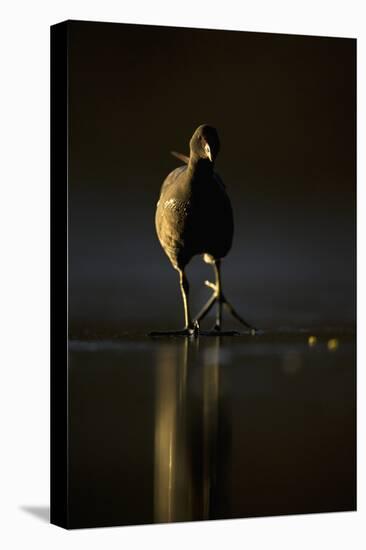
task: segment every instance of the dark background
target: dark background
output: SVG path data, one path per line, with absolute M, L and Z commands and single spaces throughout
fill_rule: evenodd
M 69 292 L 70 335 L 74 337 L 122 331 L 180 327 L 183 315 L 177 275 L 157 242 L 154 225 L 155 207 L 163 179 L 180 163 L 169 154 L 171 149 L 187 153 L 189 140 L 197 125 L 207 122 L 218 128 L 222 146 L 216 167 L 227 186 L 233 204 L 235 220 L 234 246 L 223 266 L 225 292 L 247 320 L 260 327 L 352 325 L 355 319 L 355 40 L 131 25 L 69 22 L 69 48 L 70 150 L 69 163 Z M 202 283 L 212 272 L 196 257 L 186 271 L 192 283 L 192 303 L 194 313 L 210 295 Z

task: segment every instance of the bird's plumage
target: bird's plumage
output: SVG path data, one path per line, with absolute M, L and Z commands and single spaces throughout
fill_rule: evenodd
M 211 310 L 215 303 L 217 307 L 216 322 L 213 330 L 209 334 L 222 334 L 233 335 L 238 333 L 231 331 L 222 332 L 222 310 L 224 305 L 234 318 L 254 334 L 256 330 L 239 315 L 222 291 L 221 270 L 221 260 L 230 250 L 233 237 L 233 216 L 231 204 L 222 180 L 214 170 L 214 163 L 220 148 L 220 144 L 216 129 L 207 125 L 201 125 L 196 130 L 190 140 L 190 157 L 173 152 L 175 156 L 185 163 L 171 172 L 163 183 L 157 205 L 155 221 L 158 238 L 173 266 L 179 273 L 179 279 L 183 303 L 185 324 L 182 330 L 150 333 L 154 336 L 197 336 L 202 333 L 200 329 L 200 322 Z M 194 255 L 202 254 L 205 261 L 212 264 L 216 279 L 215 284 L 206 280 L 206 285 L 213 289 L 213 294 L 196 316 L 192 318 L 189 301 L 189 283 L 184 269 Z
M 155 218 L 157 234 L 160 242 L 175 269 L 184 269 L 193 256 L 200 254 L 206 254 L 216 260 L 223 258 L 230 251 L 233 235 L 233 215 L 230 201 L 220 177 L 214 172 L 213 167 L 219 148 L 218 136 L 215 129 L 207 125 L 202 125 L 194 133 L 190 142 L 190 155 L 187 165 L 176 168 L 167 177 L 162 185 Z M 188 158 L 182 155 L 181 159 Z

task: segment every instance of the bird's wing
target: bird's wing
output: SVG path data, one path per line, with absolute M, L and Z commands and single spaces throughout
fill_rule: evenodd
M 188 166 L 180 166 L 173 170 L 166 178 L 161 186 L 159 199 L 160 201 L 160 199 L 167 189 L 168 187 L 175 183 L 177 179 L 181 173 L 186 171 L 187 167 Z
M 189 163 L 189 157 L 185 155 L 178 152 L 172 151 L 171 150 L 171 154 L 183 162 L 187 164 Z

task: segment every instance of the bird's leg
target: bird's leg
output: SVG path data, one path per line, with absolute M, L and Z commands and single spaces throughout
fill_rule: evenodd
M 215 275 L 216 277 L 215 290 L 217 305 L 216 322 L 214 328 L 214 330 L 220 331 L 222 323 L 222 309 L 223 297 L 222 293 L 221 270 L 221 261 L 217 260 L 214 264 Z
M 217 310 L 216 321 L 214 329 L 210 331 L 204 331 L 200 330 L 200 334 L 208 336 L 215 336 L 220 335 L 233 336 L 239 334 L 235 331 L 221 331 L 222 319 L 222 306 L 224 298 L 222 293 L 221 276 L 220 269 L 221 265 L 219 260 L 214 263 L 214 267 L 216 275 L 216 284 L 209 281 L 205 281 L 206 286 L 213 289 L 213 294 L 195 318 L 194 320 L 198 322 L 206 316 L 211 310 L 215 303 L 217 303 Z
M 215 303 L 217 303 L 216 323 L 215 324 L 214 330 L 221 330 L 222 320 L 222 307 L 223 299 L 221 279 L 221 264 L 220 260 L 216 260 L 213 265 L 215 270 L 216 282 L 212 283 L 209 281 L 205 281 L 206 286 L 212 288 L 214 292 L 211 297 L 203 307 L 195 318 L 195 320 L 199 321 L 205 317 L 209 312 Z
M 211 335 L 221 335 L 234 336 L 240 334 L 235 331 L 222 331 L 222 306 L 225 302 L 225 298 L 222 291 L 221 266 L 221 261 L 216 259 L 213 263 L 215 274 L 215 284 L 208 281 L 205 281 L 206 286 L 212 288 L 214 292 L 211 298 L 210 308 L 206 308 L 203 315 L 206 315 L 216 301 L 217 306 L 216 315 L 216 321 L 213 330 L 205 332 L 202 332 L 202 334 Z
M 184 310 L 185 325 L 184 330 L 190 331 L 194 332 L 194 324 L 192 320 L 190 312 L 189 299 L 189 283 L 187 278 L 183 270 L 179 270 L 180 282 L 180 286 L 182 295 Z
M 222 290 L 221 267 L 221 260 L 216 260 L 213 264 L 215 272 L 215 284 L 209 281 L 205 281 L 206 286 L 213 289 L 213 294 L 195 318 L 195 320 L 199 321 L 207 315 L 215 303 L 217 303 L 217 307 L 216 320 L 213 331 L 203 332 L 205 331 L 200 331 L 201 334 L 212 335 L 218 334 L 219 335 L 233 335 L 239 333 L 232 331 L 228 332 L 222 331 L 222 306 L 224 305 L 234 318 L 238 320 L 241 324 L 251 331 L 252 335 L 256 333 L 257 329 L 255 328 L 242 318 L 226 298 Z
M 194 319 L 197 323 L 198 322 L 204 318 L 209 312 L 212 308 L 214 304 L 216 301 L 216 296 L 215 291 L 213 294 L 200 311 Z M 206 281 L 207 286 L 211 286 L 213 284 Z
M 235 318 L 243 325 L 250 330 L 253 335 L 257 333 L 257 329 L 251 325 L 240 316 L 231 304 L 231 303 L 227 301 L 227 300 L 223 295 L 223 303 L 234 318 Z
M 210 311 L 215 303 L 218 302 L 218 296 L 219 288 L 217 282 L 217 277 L 221 278 L 220 277 L 220 268 L 218 272 L 215 264 L 216 276 L 216 284 L 206 280 L 204 284 L 214 291 L 212 295 L 196 316 L 194 320 L 198 322 L 204 318 Z M 220 314 L 218 311 L 218 315 L 221 319 L 221 307 L 220 309 Z
M 189 283 L 183 269 L 178 269 L 180 280 L 180 287 L 183 301 L 185 324 L 184 329 L 180 330 L 172 331 L 167 331 L 151 332 L 149 336 L 197 336 L 199 331 L 199 327 L 198 320 L 192 320 L 189 304 Z
M 222 315 L 222 305 L 224 305 L 234 318 L 235 318 L 243 325 L 250 330 L 255 335 L 256 329 L 241 317 L 237 312 L 232 305 L 226 298 L 223 293 L 222 289 L 221 274 L 221 264 L 220 260 L 215 260 L 214 266 L 216 277 L 216 283 L 215 283 L 217 298 L 218 305 L 216 322 L 214 330 L 221 331 Z

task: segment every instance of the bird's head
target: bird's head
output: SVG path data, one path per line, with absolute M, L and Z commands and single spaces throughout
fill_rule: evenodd
M 214 162 L 219 152 L 220 144 L 217 132 L 215 128 L 206 124 L 202 124 L 195 131 L 190 141 L 190 146 L 191 156 L 192 156 L 198 159 L 209 159 L 210 162 Z

